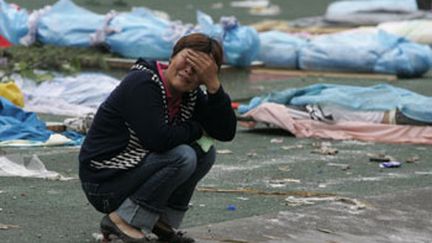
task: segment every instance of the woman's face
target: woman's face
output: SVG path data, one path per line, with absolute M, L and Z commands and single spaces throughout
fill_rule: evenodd
M 187 61 L 187 49 L 184 49 L 179 52 L 172 58 L 170 63 L 165 73 L 169 89 L 173 95 L 180 95 L 186 92 L 189 92 L 196 89 L 200 85 L 200 81 L 195 70 L 192 67 Z

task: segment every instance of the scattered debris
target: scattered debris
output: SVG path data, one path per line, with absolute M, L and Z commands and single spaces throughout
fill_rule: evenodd
M 4 68 L 5 67 L 8 65 L 8 59 L 5 57 L 0 57 L 0 67 Z
M 221 2 L 217 2 L 219 3 L 213 3 L 211 6 L 212 9 L 222 9 L 224 6 L 225 5 Z
M 249 198 L 245 197 L 237 197 L 237 199 L 245 201 L 249 200 Z
M 20 226 L 16 225 L 8 224 L 4 224 L 0 223 L 0 230 L 6 230 L 20 228 Z
M 223 149 L 221 150 L 217 150 L 217 154 L 232 154 L 233 152 L 231 150 L 227 149 Z
M 203 192 L 225 193 L 243 193 L 259 195 L 280 196 L 287 196 L 310 197 L 333 197 L 336 195 L 332 193 L 320 192 L 297 191 L 285 191 L 281 192 L 275 191 L 263 191 L 252 189 L 243 188 L 235 189 L 222 189 L 210 187 L 198 187 L 196 191 Z
M 317 228 L 318 231 L 329 234 L 335 233 L 335 232 L 329 229 L 321 228 Z
M 230 204 L 225 208 L 229 211 L 236 211 L 237 209 L 236 205 L 232 204 Z
M 248 155 L 246 156 L 251 157 L 256 157 L 258 154 L 255 152 L 250 152 L 246 154 Z
M 277 168 L 281 171 L 287 172 L 291 170 L 289 167 L 290 166 L 285 165 L 287 166 L 280 166 Z
M 312 147 L 317 148 L 317 149 L 312 150 L 311 153 L 315 153 L 325 155 L 335 155 L 339 152 L 338 151 L 336 148 L 332 148 L 331 145 L 333 145 L 329 142 L 314 142 L 313 144 L 312 142 Z
M 263 7 L 255 7 L 250 9 L 249 12 L 251 15 L 264 16 L 272 16 L 279 15 L 281 11 L 280 7 L 278 5 L 272 4 L 267 5 L 269 6 Z
M 283 146 L 281 148 L 284 150 L 289 150 L 294 149 L 303 148 L 304 146 L 300 144 L 300 145 Z
M 397 168 L 401 166 L 401 163 L 397 161 L 390 161 L 388 162 L 384 162 L 379 164 L 379 167 L 382 168 Z
M 362 202 L 357 199 L 353 199 L 344 197 L 341 197 L 336 200 L 343 203 L 352 205 L 351 208 L 352 209 L 358 210 L 365 209 L 367 207 L 365 203 Z
M 320 149 L 315 149 L 310 152 L 313 153 L 325 155 L 335 155 L 339 152 L 338 151 L 336 148 L 333 148 L 324 146 L 322 147 L 318 148 Z
M 244 0 L 246 1 L 233 1 L 230 3 L 231 7 L 248 8 L 252 8 L 265 7 L 269 5 L 269 1 L 267 0 L 257 0 L 253 1 L 249 0 Z
M 351 168 L 350 165 L 346 164 L 334 163 L 327 163 L 327 166 L 337 167 L 342 168 L 340 169 L 344 171 L 347 170 Z
M 387 162 L 395 160 L 394 158 L 390 156 L 383 153 L 379 153 L 375 154 L 368 153 L 367 156 L 369 157 L 369 161 L 374 162 Z
M 274 138 L 270 140 L 270 143 L 275 144 L 279 144 L 283 143 L 284 140 L 281 138 Z
M 292 183 L 298 183 L 302 182 L 298 179 L 286 178 L 282 179 L 276 179 L 268 181 L 269 186 L 275 188 L 286 187 L 287 184 Z
M 416 171 L 415 174 L 420 175 L 432 175 L 432 171 L 425 171 L 427 172 L 420 171 Z
M 300 197 L 290 196 L 285 199 L 287 205 L 293 206 L 308 205 L 312 205 L 318 202 L 329 201 L 340 202 L 344 204 L 349 205 L 350 210 L 361 210 L 366 208 L 367 207 L 365 203 L 361 202 L 358 200 L 345 197 L 330 196 L 326 197 L 312 197 L 308 198 Z
M 420 160 L 419 156 L 413 156 L 405 160 L 406 163 L 414 163 Z

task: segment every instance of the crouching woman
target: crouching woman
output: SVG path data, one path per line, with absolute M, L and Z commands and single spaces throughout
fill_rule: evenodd
M 155 234 L 160 242 L 194 242 L 194 240 L 178 231 L 197 183 L 208 173 L 215 160 L 215 150 L 204 138 L 209 137 L 222 141 L 229 141 L 233 139 L 236 131 L 236 120 L 229 96 L 223 89 L 218 76 L 223 57 L 222 47 L 217 41 L 203 34 L 195 33 L 181 38 L 175 45 L 168 66 L 158 62 L 139 59 L 127 75 L 100 106 L 80 151 L 79 159 L 80 163 L 79 174 L 83 189 L 88 200 L 97 210 L 105 214 L 100 224 L 102 234 L 107 241 L 113 235 L 127 242 L 154 242 L 150 236 Z M 205 93 L 200 87 L 205 87 Z

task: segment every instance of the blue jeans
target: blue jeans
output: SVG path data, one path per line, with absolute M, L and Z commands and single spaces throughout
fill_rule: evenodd
M 180 145 L 170 150 L 162 153 L 150 153 L 142 161 L 139 166 L 118 176 L 118 177 L 111 181 L 97 185 L 89 183 L 83 183 L 83 187 L 90 202 L 96 209 L 104 213 L 108 213 L 115 211 L 125 220 L 132 225 L 150 230 L 160 215 L 175 227 L 179 225 L 184 213 L 187 209 L 191 198 L 197 184 L 209 171 L 214 163 L 215 159 L 215 150 L 213 146 L 206 154 L 197 146 Z

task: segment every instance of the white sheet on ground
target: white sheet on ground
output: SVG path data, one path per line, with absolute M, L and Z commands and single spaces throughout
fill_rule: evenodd
M 25 110 L 41 113 L 53 114 L 71 116 L 82 116 L 96 111 L 98 106 L 102 103 L 115 87 L 119 84 L 119 80 L 107 75 L 100 73 L 82 73 L 75 76 L 57 76 L 52 80 L 43 82 L 39 85 L 35 85 L 33 81 L 24 79 L 16 76 L 14 78 L 25 95 Z
M 377 26 L 377 28 L 388 32 L 397 35 L 402 36 L 412 41 L 423 44 L 432 44 L 432 20 L 426 19 L 418 20 L 401 21 L 382 23 Z

